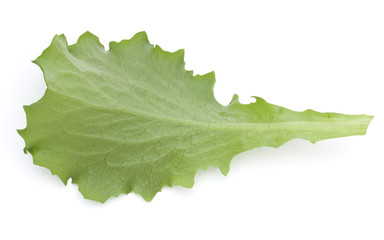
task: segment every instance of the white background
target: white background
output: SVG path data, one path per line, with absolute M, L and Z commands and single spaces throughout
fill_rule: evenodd
M 25 0 L 21 1 L 1 1 L 0 8 L 0 239 L 252 239 L 371 239 L 384 239 L 384 155 L 383 151 L 384 121 L 384 2 L 367 0 L 275 1 L 164 1 L 86 1 L 74 0 L 59 1 Z M 177 187 L 165 188 L 149 203 L 133 193 L 108 200 L 104 205 L 83 199 L 76 185 L 70 184 L 66 187 L 46 169 L 33 165 L 31 156 L 23 153 L 24 142 L 15 130 L 25 128 L 26 122 L 22 105 L 29 105 L 42 97 L 45 87 L 41 70 L 31 62 L 48 46 L 54 35 L 64 33 L 72 45 L 86 29 L 97 35 L 106 47 L 109 41 L 118 41 L 132 37 L 136 32 L 144 30 L 148 33 L 150 41 L 169 51 L 185 48 L 186 68 L 202 75 L 212 70 L 216 72 L 215 96 L 222 104 L 228 104 L 234 92 L 239 94 L 241 102 L 248 103 L 253 95 L 260 96 L 272 103 L 296 110 L 314 109 L 320 111 L 375 115 L 366 135 L 324 141 L 314 144 L 300 140 L 294 140 L 277 149 L 269 148 L 255 149 L 234 157 L 228 177 L 222 176 L 217 169 L 198 172 L 195 186 L 191 189 Z

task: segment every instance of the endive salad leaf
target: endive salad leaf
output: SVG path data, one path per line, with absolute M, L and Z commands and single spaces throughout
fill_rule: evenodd
M 185 71 L 184 50 L 171 53 L 149 43 L 146 33 L 141 31 L 129 40 L 111 43 L 107 52 L 94 34 L 87 32 L 79 38 L 77 43 L 69 46 L 64 35 L 56 35 L 51 44 L 34 62 L 42 69 L 47 86 L 46 94 L 37 102 L 25 107 L 27 118 L 27 127 L 19 132 L 26 142 L 25 152 L 31 153 L 35 164 L 48 168 L 66 184 L 69 178 L 79 185 L 79 190 L 85 198 L 103 202 L 112 196 L 132 192 L 140 194 L 145 200 L 150 201 L 164 186 L 179 185 L 192 188 L 196 171 L 211 166 L 219 168 L 224 175 L 228 173 L 231 160 L 235 155 L 253 148 L 264 146 L 278 147 L 291 139 L 300 138 L 314 142 L 325 139 L 364 134 L 372 117 L 364 115 L 345 115 L 334 113 L 321 113 L 310 110 L 298 112 L 271 104 L 256 96 L 256 103 L 240 104 L 236 95 L 228 106 L 223 106 L 215 100 L 213 93 L 215 78 L 214 72 L 203 75 L 193 75 L 192 71 Z

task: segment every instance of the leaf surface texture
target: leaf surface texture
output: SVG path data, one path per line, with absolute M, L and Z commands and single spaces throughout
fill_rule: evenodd
M 55 36 L 50 46 L 35 61 L 42 69 L 47 86 L 46 94 L 37 102 L 25 108 L 27 119 L 27 127 L 19 132 L 26 142 L 25 151 L 31 153 L 35 164 L 48 168 L 66 184 L 69 178 L 79 185 L 79 191 L 87 198 L 102 202 L 113 196 L 134 191 L 149 201 L 165 186 L 179 185 L 192 188 L 196 171 L 211 166 L 219 168 L 224 175 L 228 173 L 231 159 L 238 154 L 253 148 L 264 146 L 278 147 L 291 139 L 300 138 L 314 142 L 330 138 L 364 134 L 372 117 L 364 115 L 345 115 L 333 113 L 321 113 L 310 110 L 298 112 L 271 104 L 258 97 L 256 103 L 240 104 L 236 95 L 228 106 L 220 105 L 213 96 L 215 77 L 213 72 L 203 75 L 193 75 L 192 71 L 185 71 L 184 50 L 171 53 L 150 44 L 145 32 L 137 33 L 132 39 L 111 43 L 107 52 L 96 36 L 88 32 L 81 36 L 76 44 L 68 46 L 65 35 Z

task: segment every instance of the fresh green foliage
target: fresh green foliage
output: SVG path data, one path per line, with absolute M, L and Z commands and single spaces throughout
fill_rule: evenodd
M 180 185 L 188 188 L 193 186 L 195 173 L 199 169 L 206 169 L 210 166 L 217 167 L 225 176 L 228 172 L 231 159 L 238 153 L 257 147 L 266 146 L 278 147 L 291 139 L 300 138 L 315 142 L 324 139 L 364 134 L 372 117 L 364 115 L 345 115 L 333 113 L 321 113 L 310 110 L 298 112 L 270 104 L 258 97 L 256 103 L 240 104 L 236 95 L 228 106 L 223 106 L 216 101 L 213 94 L 215 77 L 213 72 L 203 75 L 195 75 L 184 68 L 184 51 L 180 50 L 173 53 L 167 52 L 150 44 L 144 32 L 137 33 L 132 39 L 110 43 L 110 50 L 106 51 L 99 41 L 97 37 L 88 32 L 81 36 L 76 44 L 69 46 L 64 35 L 55 36 L 50 46 L 34 61 L 42 68 L 47 86 L 46 93 L 39 101 L 25 108 L 27 119 L 27 127 L 19 132 L 26 142 L 25 151 L 31 153 L 35 164 L 48 168 L 66 184 L 69 178 L 79 185 L 79 191 L 87 198 L 102 202 L 113 196 L 132 191 L 141 195 L 146 200 L 150 201 L 163 186 Z

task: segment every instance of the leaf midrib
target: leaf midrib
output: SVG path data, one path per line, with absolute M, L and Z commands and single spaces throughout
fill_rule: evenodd
M 158 115 L 124 109 L 119 108 L 115 109 L 93 104 L 71 96 L 60 93 L 50 88 L 47 89 L 54 93 L 71 99 L 93 108 L 109 111 L 113 110 L 144 118 L 153 119 L 158 119 L 160 120 L 178 123 L 183 125 L 196 126 L 203 128 L 233 130 L 250 130 L 259 132 L 284 130 L 289 131 L 316 131 L 316 129 L 324 131 L 328 130 L 332 131 L 349 128 L 356 129 L 356 126 L 362 125 L 360 129 L 364 129 L 364 125 L 366 124 L 366 120 L 347 120 L 309 121 L 295 121 L 273 122 L 262 122 L 248 123 L 242 122 L 238 123 L 228 122 L 223 123 L 217 122 L 206 122 L 202 121 L 162 116 Z

